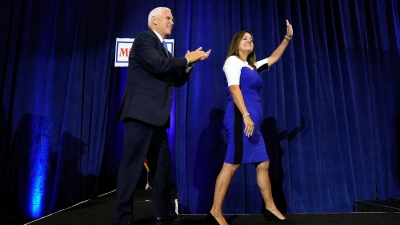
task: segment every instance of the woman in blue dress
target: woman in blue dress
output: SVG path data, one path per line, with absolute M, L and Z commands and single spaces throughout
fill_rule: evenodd
M 231 42 L 229 52 L 223 68 L 226 78 L 226 86 L 229 90 L 228 95 L 229 102 L 224 117 L 224 126 L 226 130 L 228 143 L 224 163 L 216 181 L 213 206 L 207 216 L 207 224 L 228 225 L 222 213 L 222 205 L 233 175 L 237 170 L 241 164 L 252 163 L 256 165 L 257 175 L 257 182 L 261 192 L 265 205 L 263 212 L 266 222 L 273 221 L 280 224 L 290 224 L 295 222 L 287 219 L 282 214 L 277 208 L 272 197 L 270 178 L 268 173 L 269 165 L 269 160 L 263 138 L 260 131 L 260 127 L 262 119 L 262 107 L 260 97 L 260 90 L 263 84 L 263 81 L 259 74 L 273 65 L 280 59 L 291 39 L 293 35 L 292 25 L 286 19 L 286 34 L 280 45 L 276 49 L 269 57 L 260 61 L 256 61 L 253 38 L 250 32 L 246 31 L 241 31 L 235 34 Z

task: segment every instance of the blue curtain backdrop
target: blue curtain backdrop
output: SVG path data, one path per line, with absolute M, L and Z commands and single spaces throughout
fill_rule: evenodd
M 115 189 L 117 169 L 122 152 L 123 125 L 115 120 L 125 86 L 126 68 L 114 68 L 115 38 L 120 37 L 134 38 L 139 32 L 147 29 L 147 14 L 157 6 L 170 7 L 176 22 L 170 39 L 175 39 L 175 56 L 183 56 L 188 49 L 193 50 L 201 46 L 206 50 L 213 49 L 210 58 L 196 65 L 187 84 L 175 92 L 175 138 L 171 142 L 174 158 L 174 183 L 177 188 L 182 213 L 205 213 L 211 208 L 215 180 L 222 165 L 225 152 L 225 134 L 221 123 L 227 101 L 224 85 L 222 68 L 232 36 L 238 31 L 246 29 L 254 34 L 257 59 L 268 57 L 284 38 L 286 18 L 293 24 L 294 36 L 282 59 L 268 71 L 261 74 L 264 80 L 262 92 L 264 119 L 261 127 L 271 161 L 270 174 L 275 202 L 282 211 L 290 213 L 352 212 L 354 200 L 372 200 L 400 196 L 400 15 L 400 3 L 396 0 L 334 0 L 328 1 L 316 0 L 300 1 L 278 0 L 164 1 L 48 0 L 0 1 L 0 99 L 0 179 L 1 210 L 36 218 Z M 235 174 L 224 204 L 224 213 L 259 213 L 263 203 L 256 183 L 254 165 L 244 165 Z

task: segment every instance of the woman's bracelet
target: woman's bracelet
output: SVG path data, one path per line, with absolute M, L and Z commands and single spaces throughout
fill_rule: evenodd
M 292 38 L 286 35 L 285 36 L 284 38 L 289 42 L 291 39 Z
M 250 115 L 249 113 L 245 114 L 244 113 L 243 118 Z

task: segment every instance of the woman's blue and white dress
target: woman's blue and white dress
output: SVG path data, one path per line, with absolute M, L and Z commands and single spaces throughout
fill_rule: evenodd
M 262 105 L 260 98 L 260 91 L 263 85 L 263 81 L 259 73 L 260 72 L 268 68 L 268 58 L 257 62 L 256 64 L 257 70 L 255 70 L 236 56 L 230 56 L 225 62 L 223 69 L 225 73 L 227 93 L 229 102 L 225 112 L 223 124 L 227 134 L 227 149 L 225 159 L 225 163 L 236 164 L 240 164 L 261 162 L 269 160 L 263 138 L 260 131 L 260 127 L 263 117 Z M 252 136 L 247 137 L 244 132 L 244 127 L 243 116 L 235 104 L 229 91 L 229 86 L 237 84 L 240 87 L 246 107 L 254 124 L 254 131 Z

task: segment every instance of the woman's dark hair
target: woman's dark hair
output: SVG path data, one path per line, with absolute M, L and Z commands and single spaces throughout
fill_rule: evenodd
M 234 35 L 230 44 L 229 52 L 228 53 L 227 58 L 231 56 L 240 56 L 238 55 L 239 51 L 239 44 L 245 34 L 248 33 L 250 34 L 253 40 L 253 44 L 254 43 L 254 39 L 252 34 L 248 31 L 247 30 L 243 30 L 238 32 Z M 255 63 L 256 63 L 255 50 L 253 47 L 253 51 L 248 55 L 247 60 L 248 64 L 255 69 L 257 69 Z

